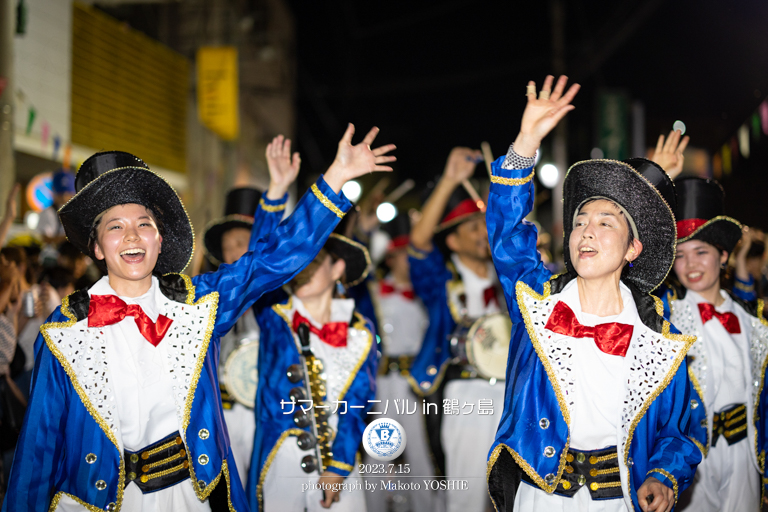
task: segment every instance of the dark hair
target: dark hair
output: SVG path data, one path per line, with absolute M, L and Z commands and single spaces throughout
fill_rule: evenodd
M 64 241 L 59 245 L 58 250 L 59 256 L 73 260 L 76 260 L 80 258 L 85 256 L 75 245 L 68 241 Z
M 89 233 L 88 246 L 89 255 L 102 273 L 107 274 L 108 270 L 105 261 L 96 258 L 95 253 L 95 246 L 98 241 L 98 228 L 101 223 L 104 213 L 108 210 L 104 210 L 95 219 Z M 164 238 L 165 234 L 164 225 L 159 216 L 155 212 L 154 208 L 143 205 L 151 215 L 154 220 L 160 236 Z
M 10 262 L 14 262 L 19 267 L 27 264 L 27 257 L 26 253 L 23 248 L 19 247 L 11 246 L 1 248 L 0 253 Z
M 331 257 L 331 263 L 333 264 L 340 259 L 339 257 L 325 248 L 322 248 L 314 259 L 303 269 L 287 284 L 292 294 L 309 282 L 315 274 L 319 268 L 325 261 L 327 257 Z M 345 282 L 345 276 L 342 276 L 342 282 Z
M 75 282 L 74 277 L 70 271 L 64 267 L 60 266 L 56 266 L 48 269 L 44 272 L 42 280 L 49 283 L 54 289 L 61 289 L 70 285 L 74 286 Z

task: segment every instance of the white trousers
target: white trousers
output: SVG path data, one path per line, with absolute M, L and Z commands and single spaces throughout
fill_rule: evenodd
M 255 420 L 254 411 L 236 402 L 231 409 L 224 409 L 224 418 L 226 423 L 230 441 L 230 444 L 241 480 L 244 487 L 245 487 L 252 455 L 253 445 L 255 434 Z
M 685 507 L 679 509 L 691 512 L 757 512 L 761 510 L 760 502 L 761 498 L 760 477 L 752 461 L 750 439 L 746 438 L 733 445 L 729 445 L 721 435 L 716 446 L 711 447 L 707 456 L 698 467 L 692 485 L 681 497 L 680 502 Z
M 515 497 L 514 512 L 629 512 L 625 500 L 621 498 L 606 500 L 592 500 L 588 487 L 582 487 L 572 498 L 547 493 L 539 488 L 531 485 L 526 482 L 521 482 Z
M 468 488 L 447 491 L 446 501 L 448 512 L 483 512 L 491 507 L 487 486 L 487 459 L 503 411 L 505 386 L 503 380 L 492 385 L 487 381 L 479 379 L 458 379 L 447 383 L 444 392 L 444 400 L 458 399 L 460 414 L 443 415 L 441 439 L 445 455 L 446 475 L 449 479 L 465 480 Z M 478 414 L 478 404 L 480 399 L 492 399 L 493 414 Z M 464 414 L 470 408 L 463 408 L 464 404 L 474 404 L 474 408 L 470 414 Z
M 381 480 L 409 482 L 413 481 L 421 483 L 423 479 L 434 479 L 434 470 L 428 448 L 424 418 L 422 411 L 422 400 L 414 395 L 405 377 L 396 373 L 377 377 L 377 399 L 383 401 L 374 405 L 372 411 L 383 413 L 386 405 L 386 414 L 371 416 L 371 418 L 393 418 L 401 424 L 406 433 L 406 447 L 404 451 L 402 465 L 408 464 L 409 473 L 382 475 L 369 474 L 364 478 L 374 487 L 373 491 L 366 492 L 366 496 L 369 512 L 407 512 L 437 512 L 435 502 L 437 498 L 437 492 L 424 489 L 423 482 L 421 490 L 388 491 L 382 489 Z M 382 464 L 382 462 L 371 458 L 366 454 L 364 461 L 369 464 Z M 416 410 L 412 415 L 406 413 Z M 399 412 L 395 400 L 398 400 Z M 397 460 L 397 467 L 401 462 Z
M 316 487 L 319 479 L 318 473 L 307 474 L 300 468 L 300 460 L 310 452 L 303 451 L 297 446 L 295 437 L 288 437 L 279 448 L 269 468 L 263 487 L 263 502 L 264 512 L 317 512 L 330 510 L 332 512 L 366 512 L 366 504 L 364 495 L 365 487 L 356 466 L 353 471 L 344 481 L 345 488 L 339 493 L 340 501 L 332 504 L 330 509 L 325 509 L 320 505 L 323 498 L 323 491 Z

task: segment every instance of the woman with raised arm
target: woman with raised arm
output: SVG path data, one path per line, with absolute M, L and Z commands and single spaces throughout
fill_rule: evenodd
M 690 414 L 690 387 L 686 372 L 685 355 L 694 338 L 673 334 L 671 325 L 663 319 L 650 292 L 664 280 L 674 260 L 675 220 L 670 204 L 675 198 L 669 177 L 654 163 L 639 158 L 629 163 L 607 160 L 584 161 L 571 166 L 563 184 L 566 273 L 555 277 L 543 266 L 536 249 L 536 229 L 523 218 L 532 210 L 535 154 L 542 140 L 572 108 L 578 84 L 565 91 L 567 77 L 561 77 L 552 91 L 553 77 L 547 77 L 537 100 L 534 82 L 528 83 L 528 100 L 518 136 L 507 155 L 494 162 L 487 217 L 488 231 L 496 270 L 505 293 L 513 325 L 507 371 L 504 409 L 494 444 L 489 454 L 488 477 L 489 491 L 498 511 L 672 511 L 679 492 L 689 485 L 702 454 L 686 435 Z
M 271 234 L 257 241 L 251 250 L 234 263 L 192 278 L 181 274 L 193 253 L 193 230 L 183 205 L 173 188 L 136 156 L 117 151 L 95 154 L 83 163 L 76 178 L 77 194 L 58 212 L 70 241 L 96 261 L 108 273 L 91 288 L 68 295 L 42 328 L 37 340 L 31 394 L 2 511 L 73 511 L 98 510 L 191 512 L 196 511 L 248 511 L 248 507 L 224 423 L 217 371 L 220 339 L 260 296 L 285 284 L 314 258 L 351 204 L 340 191 L 345 181 L 372 171 L 385 170 L 394 157 L 385 155 L 395 146 L 370 147 L 378 131 L 373 128 L 359 145 L 352 145 L 353 128 L 350 124 L 339 145 L 336 159 L 299 202 L 294 213 Z

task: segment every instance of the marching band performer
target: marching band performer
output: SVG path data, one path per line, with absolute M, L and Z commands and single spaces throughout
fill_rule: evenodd
M 235 264 L 219 266 L 218 271 L 189 278 L 178 273 L 189 263 L 193 250 L 192 228 L 184 207 L 173 188 L 135 156 L 120 152 L 96 153 L 81 166 L 76 179 L 77 194 L 59 211 L 69 240 L 99 263 L 108 275 L 89 289 L 68 295 L 42 328 L 37 343 L 31 394 L 4 503 L 3 511 L 157 510 L 180 511 L 213 510 L 249 510 L 223 422 L 217 372 L 219 339 L 262 294 L 292 279 L 315 255 L 351 204 L 340 193 L 344 181 L 374 170 L 388 170 L 392 145 L 370 150 L 377 129 L 371 130 L 360 145 L 350 145 L 354 129 L 350 125 L 341 141 L 335 161 L 298 204 L 295 213 Z
M 766 419 L 765 370 L 768 353 L 768 326 L 762 301 L 746 302 L 737 295 L 737 287 L 731 295 L 720 287 L 721 271 L 742 235 L 742 228 L 738 221 L 723 215 L 724 192 L 721 186 L 713 180 L 692 177 L 676 180 L 677 200 L 677 245 L 674 273 L 682 286 L 675 286 L 663 295 L 670 321 L 685 333 L 698 337 L 688 353 L 689 375 L 695 390 L 692 397 L 692 435 L 705 457 L 698 469 L 691 487 L 682 500 L 685 511 L 729 511 L 760 510 L 761 487 L 760 473 L 764 474 L 765 452 L 768 442 L 765 432 Z M 742 285 L 752 284 L 741 280 Z
M 377 399 L 381 401 L 373 407 L 374 411 L 395 419 L 402 425 L 407 435 L 407 442 L 402 461 L 409 466 L 409 474 L 418 476 L 434 474 L 428 449 L 422 405 L 413 392 L 407 378 L 414 357 L 419 351 L 428 323 L 428 317 L 423 304 L 414 292 L 410 277 L 410 269 L 407 250 L 410 238 L 411 222 L 408 214 L 402 213 L 381 228 L 391 237 L 383 260 L 386 274 L 381 280 L 370 283 L 371 294 L 379 320 L 382 358 L 379 364 L 379 374 L 377 378 Z M 404 508 L 408 510 L 429 512 L 434 510 L 435 493 L 429 490 L 396 491 L 402 494 L 407 503 Z M 383 493 L 378 488 L 376 492 L 368 493 L 368 510 L 388 510 L 388 500 L 383 499 Z M 381 481 L 381 475 L 376 475 L 375 482 Z M 387 494 L 394 500 L 393 491 Z
M 481 378 L 459 355 L 454 356 L 451 351 L 451 336 L 459 329 L 466 329 L 475 320 L 485 315 L 504 311 L 504 306 L 495 272 L 490 257 L 483 204 L 471 198 L 461 186 L 462 182 L 470 178 L 481 155 L 479 151 L 458 147 L 451 150 L 443 175 L 424 206 L 420 220 L 412 227 L 409 251 L 410 274 L 415 293 L 425 304 L 429 317 L 429 325 L 419 352 L 410 370 L 409 380 L 416 394 L 442 396 L 442 403 L 437 404 L 438 412 L 443 413 L 446 404 L 452 414 L 428 414 L 426 420 L 433 435 L 439 433 L 440 444 L 444 453 L 445 475 L 450 478 L 467 478 L 469 489 L 453 492 L 447 501 L 448 511 L 479 510 L 485 508 L 488 497 L 483 481 L 485 474 L 485 456 L 492 443 L 504 394 L 504 385 Z M 490 400 L 495 414 L 479 414 L 480 400 Z M 433 439 L 430 443 L 439 463 L 439 448 Z M 468 415 L 465 403 L 473 408 Z
M 661 315 L 661 304 L 648 294 L 663 281 L 673 263 L 675 242 L 674 195 L 672 182 L 659 166 L 641 158 L 631 164 L 608 160 L 591 160 L 572 165 L 563 183 L 566 274 L 553 277 L 537 256 L 535 227 L 524 219 L 533 206 L 533 165 L 540 142 L 572 108 L 578 84 L 565 91 L 567 77 L 560 77 L 554 90 L 552 76 L 546 78 L 538 100 L 534 82 L 529 82 L 520 132 L 506 156 L 494 162 L 487 221 L 494 262 L 508 302 L 513 328 L 508 361 L 504 410 L 488 464 L 488 487 L 497 510 L 534 511 L 671 511 L 681 491 L 689 486 L 702 455 L 687 435 L 691 412 L 691 387 L 686 374 L 685 355 L 695 338 L 676 334 Z
M 279 135 L 266 147 L 266 156 L 270 177 L 269 187 L 265 194 L 253 188 L 243 187 L 230 190 L 226 196 L 224 217 L 211 222 L 207 227 L 204 236 L 205 249 L 210 260 L 217 264 L 225 263 L 231 265 L 248 252 L 256 249 L 255 242 L 274 231 L 285 213 L 288 196 L 288 189 L 295 180 L 299 172 L 300 160 L 298 153 L 291 154 L 291 141 Z M 257 347 L 259 331 L 254 312 L 249 309 L 221 339 L 219 366 L 219 378 L 222 394 L 222 403 L 232 451 L 240 473 L 241 481 L 245 486 L 253 445 L 255 422 L 252 404 L 255 394 L 248 404 L 240 403 L 226 385 L 226 366 L 230 356 L 245 344 L 252 343 Z M 249 353 L 240 351 L 233 357 L 246 357 Z
M 330 507 L 338 511 L 366 511 L 365 499 L 357 464 L 357 453 L 366 424 L 366 417 L 375 397 L 375 382 L 378 354 L 375 334 L 371 322 L 355 310 L 355 300 L 341 297 L 340 292 L 363 281 L 369 272 L 371 264 L 367 248 L 334 232 L 316 258 L 288 284 L 291 294 L 278 300 L 258 313 L 261 335 L 258 368 L 259 381 L 255 405 L 256 435 L 248 483 L 249 498 L 252 510 L 263 511 L 305 510 L 312 511 Z M 309 391 L 303 386 L 302 351 L 298 329 L 308 325 L 310 350 L 322 365 L 309 380 Z M 320 456 L 308 463 L 306 457 L 311 457 L 319 446 Z M 315 415 L 317 431 L 307 415 Z M 319 481 L 308 475 L 320 472 Z M 304 482 L 312 484 L 311 488 L 301 489 Z M 354 490 L 342 492 L 342 484 Z

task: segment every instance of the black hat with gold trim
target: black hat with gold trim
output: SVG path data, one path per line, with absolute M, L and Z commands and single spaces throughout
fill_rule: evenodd
M 154 270 L 155 274 L 177 273 L 183 271 L 190 262 L 194 248 L 193 230 L 187 213 L 177 193 L 167 181 L 153 171 L 139 158 L 126 152 L 112 151 L 93 154 L 80 166 L 75 179 L 76 194 L 58 212 L 68 240 L 84 253 L 93 258 L 102 270 L 106 270 L 104 262 L 95 259 L 88 246 L 90 232 L 100 214 L 115 206 L 125 204 L 139 204 L 151 210 L 161 227 L 162 247 Z
M 736 220 L 724 215 L 724 191 L 721 185 L 715 180 L 695 177 L 687 177 L 675 181 L 678 206 L 676 212 L 677 223 L 678 243 L 682 243 L 693 239 L 701 240 L 721 249 L 731 253 L 739 241 L 742 235 L 742 225 Z
M 473 200 L 463 187 L 457 187 L 450 197 L 444 211 L 442 219 L 436 228 L 435 232 L 440 232 L 444 230 L 457 225 L 477 215 L 484 215 L 485 211 L 485 205 L 481 202 Z
M 372 265 L 368 250 L 361 244 L 349 238 L 338 233 L 332 233 L 324 246 L 325 249 L 336 257 L 344 260 L 346 264 L 345 277 L 345 281 L 344 285 L 348 288 L 356 285 L 363 281 L 368 275 L 371 269 Z
M 564 257 L 567 268 L 573 272 L 573 266 L 567 249 L 575 218 L 584 203 L 592 199 L 606 199 L 618 205 L 630 223 L 633 234 L 643 245 L 643 249 L 631 267 L 625 267 L 623 277 L 644 293 L 652 291 L 664 281 L 674 261 L 676 234 L 675 220 L 672 207 L 675 201 L 674 186 L 668 175 L 657 165 L 645 159 L 633 159 L 626 162 L 610 160 L 591 160 L 579 162 L 571 166 L 565 178 L 563 192 L 564 197 L 563 220 L 565 246 Z
M 223 260 L 222 238 L 225 232 L 235 228 L 243 228 L 251 231 L 254 221 L 254 215 L 262 195 L 258 189 L 247 187 L 241 187 L 229 191 L 226 196 L 224 216 L 209 223 L 204 234 L 204 246 L 209 257 L 215 264 L 221 264 Z

